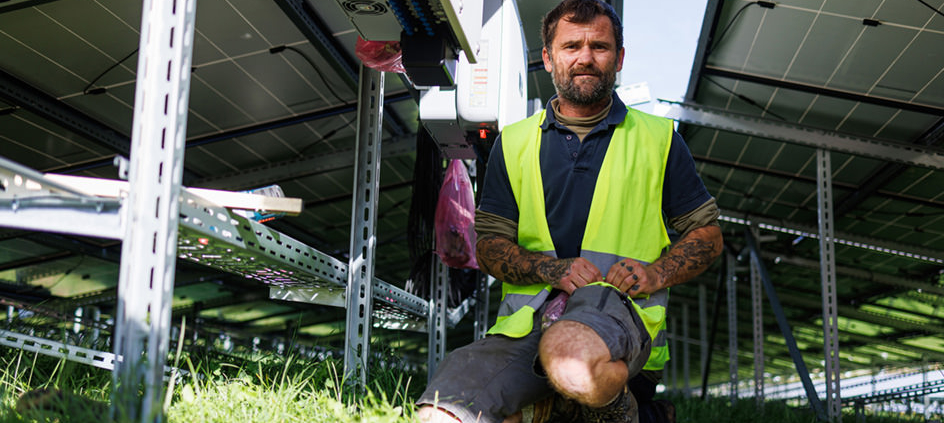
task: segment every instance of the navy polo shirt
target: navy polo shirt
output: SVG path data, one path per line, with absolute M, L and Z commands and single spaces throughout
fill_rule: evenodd
M 623 121 L 627 113 L 625 104 L 614 93 L 612 106 L 608 115 L 580 142 L 577 135 L 556 120 L 549 100 L 545 120 L 541 125 L 542 133 L 540 152 L 540 165 L 544 187 L 545 205 L 549 230 L 559 258 L 579 257 L 583 237 L 595 185 L 614 128 Z M 707 202 L 711 197 L 697 173 L 691 154 L 680 135 L 674 131 L 664 178 L 662 209 L 664 216 L 678 217 Z M 518 222 L 519 213 L 505 165 L 499 136 L 490 153 L 479 209 Z

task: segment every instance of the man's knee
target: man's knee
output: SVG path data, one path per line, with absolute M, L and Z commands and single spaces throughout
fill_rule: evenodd
M 460 423 L 460 421 L 450 414 L 436 407 L 426 405 L 419 408 L 416 415 L 419 422 L 428 423 Z
M 544 335 L 539 346 L 540 360 L 552 386 L 562 394 L 586 405 L 604 403 L 613 397 L 625 383 L 627 376 L 626 365 L 621 361 L 611 361 L 609 351 L 605 343 L 589 326 L 573 321 L 559 321 L 550 327 Z

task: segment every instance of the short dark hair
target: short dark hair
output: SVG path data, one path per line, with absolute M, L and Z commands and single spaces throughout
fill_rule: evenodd
M 556 33 L 558 23 L 561 19 L 565 19 L 569 22 L 580 24 L 588 23 L 603 14 L 611 20 L 617 50 L 623 47 L 623 28 L 619 17 L 612 6 L 600 0 L 565 0 L 545 15 L 542 24 L 542 38 L 544 47 L 551 51 L 550 45 Z

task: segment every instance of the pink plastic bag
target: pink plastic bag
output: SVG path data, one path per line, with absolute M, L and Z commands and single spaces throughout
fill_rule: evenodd
M 358 37 L 356 42 L 355 53 L 365 66 L 384 72 L 405 73 L 405 69 L 402 64 L 402 52 L 399 41 L 368 41 Z
M 436 244 L 436 253 L 448 267 L 478 269 L 475 253 L 476 236 L 474 230 L 474 214 L 475 206 L 471 184 L 466 167 L 461 160 L 451 160 L 446 172 L 443 184 L 440 191 L 435 214 L 435 224 L 434 228 Z

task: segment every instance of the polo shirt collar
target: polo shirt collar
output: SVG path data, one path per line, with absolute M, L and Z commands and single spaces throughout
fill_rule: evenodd
M 601 123 L 604 123 L 608 126 L 617 125 L 623 122 L 627 114 L 627 107 L 620 99 L 618 95 L 614 91 L 612 94 L 613 102 L 608 114 Z M 547 130 L 552 125 L 558 124 L 551 102 L 558 96 L 556 94 L 545 104 L 546 114 L 544 121 L 540 126 L 542 130 Z

